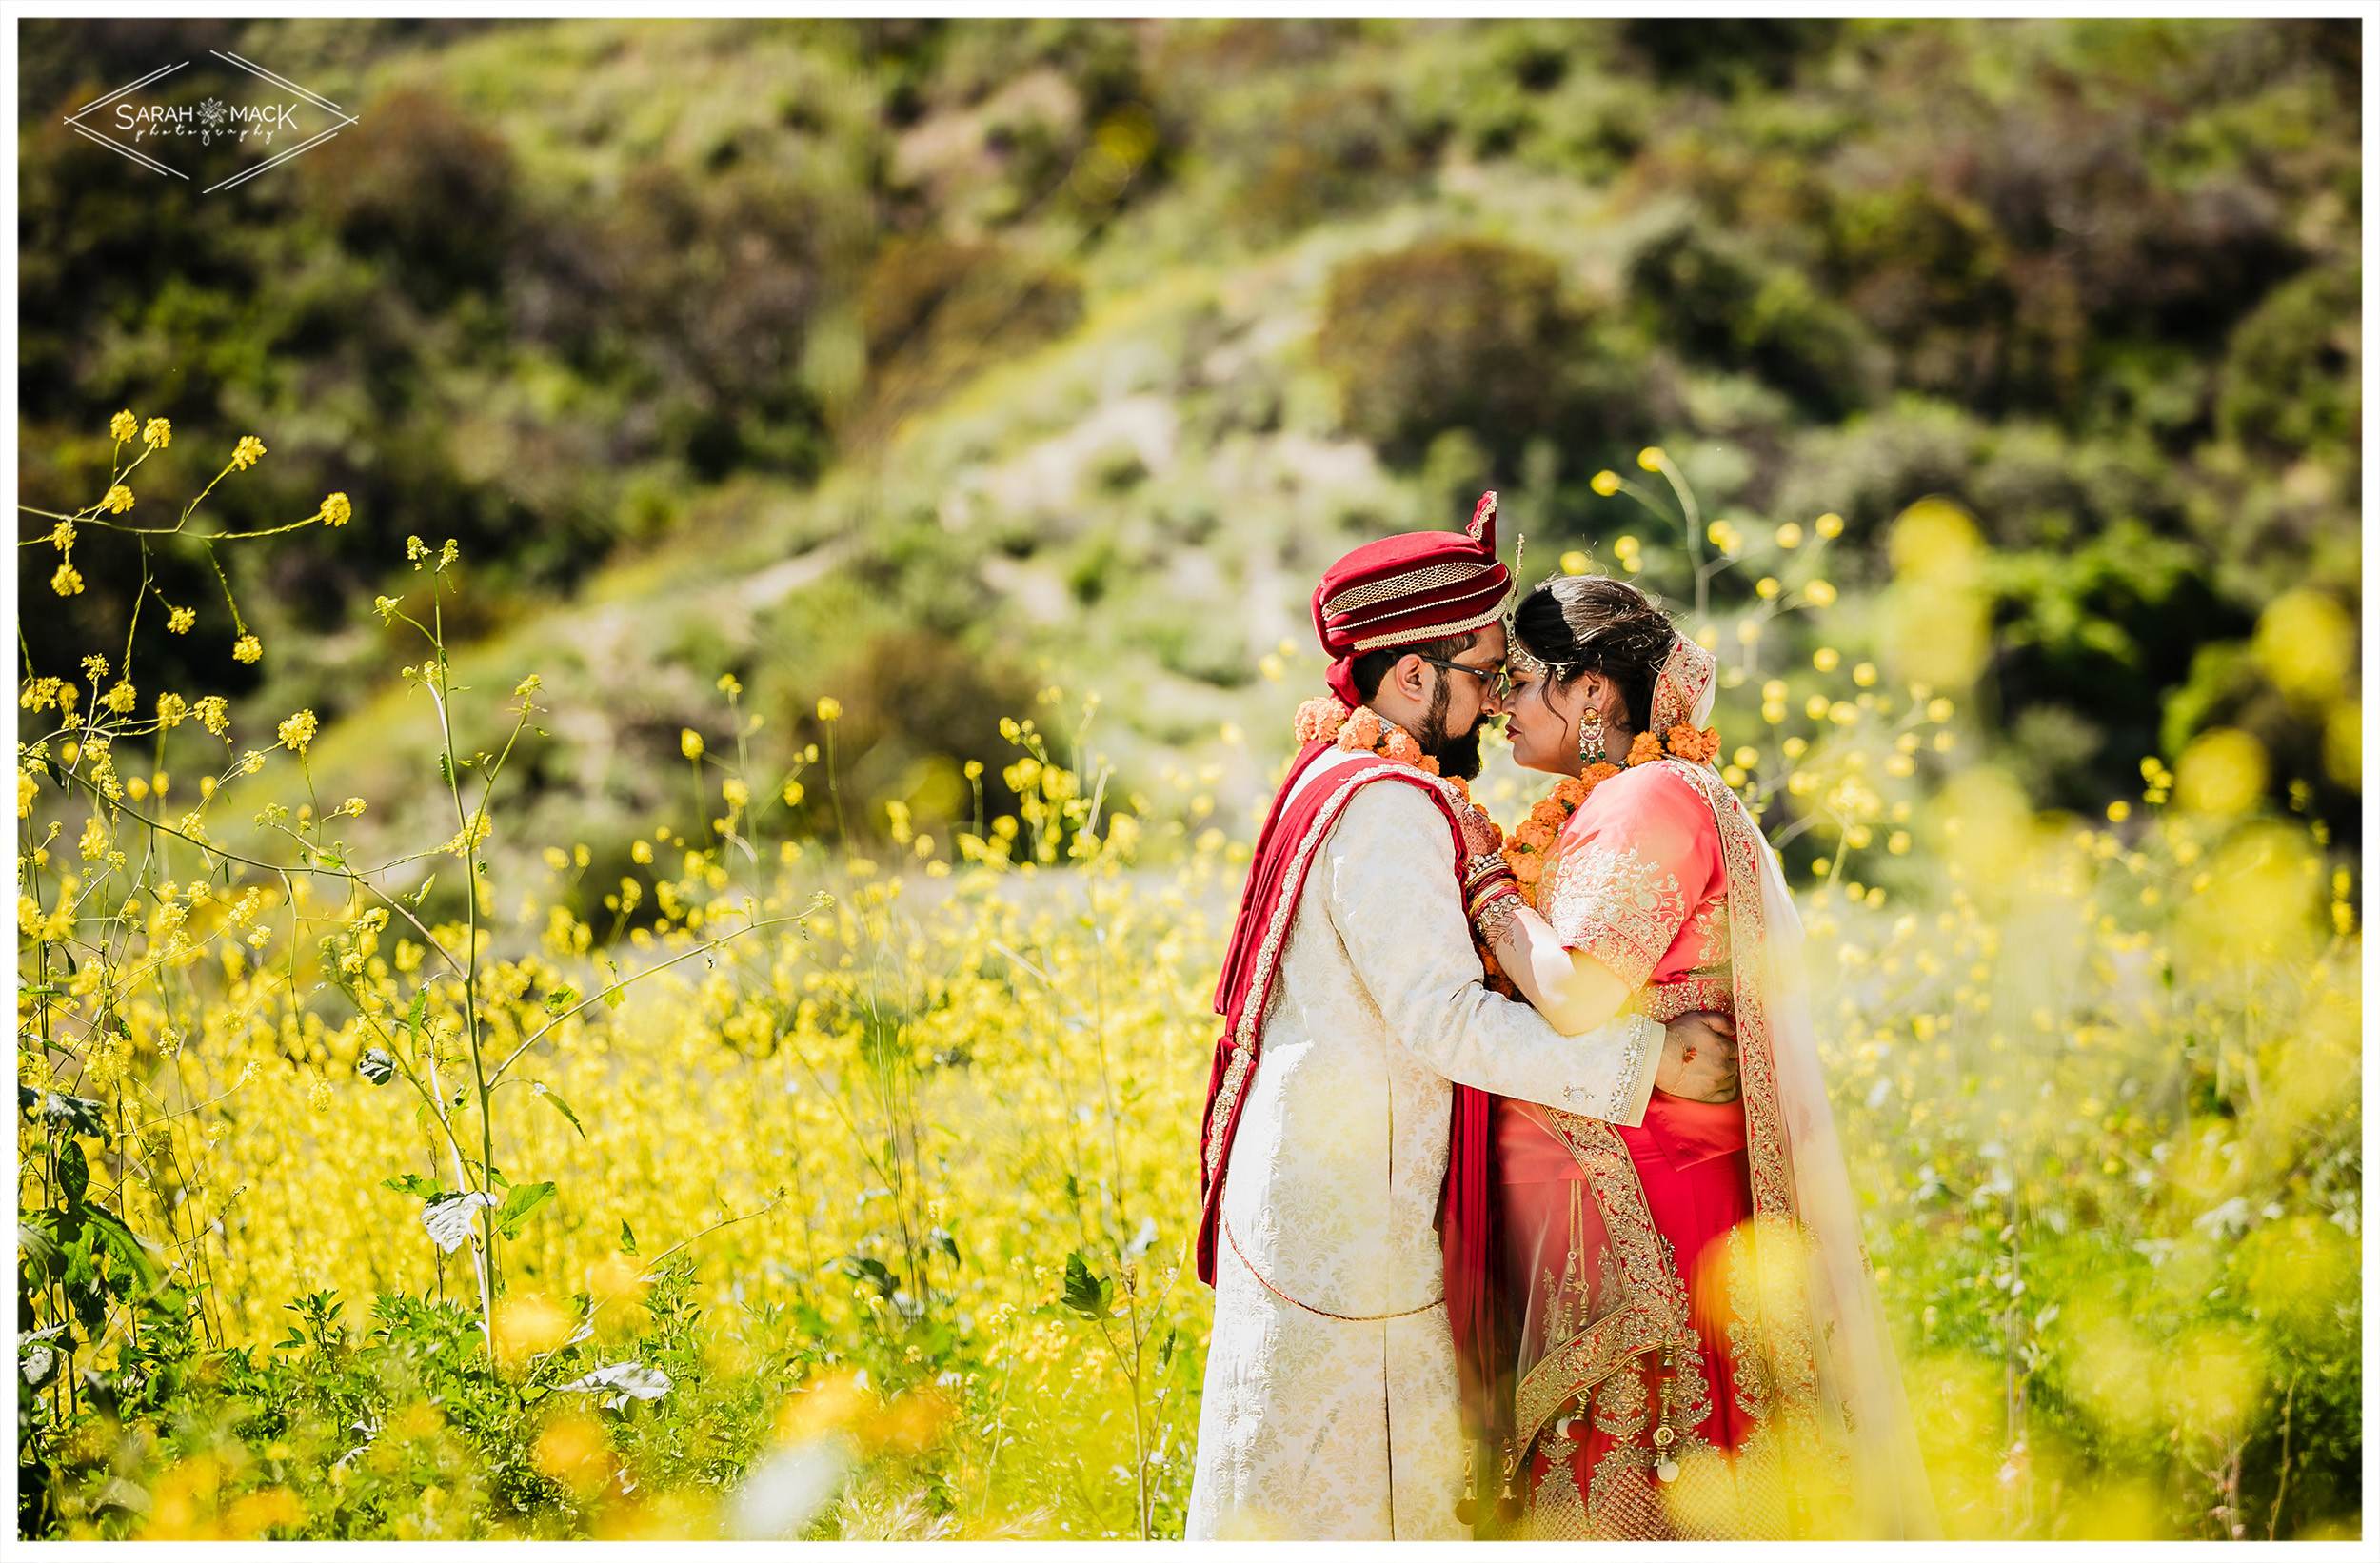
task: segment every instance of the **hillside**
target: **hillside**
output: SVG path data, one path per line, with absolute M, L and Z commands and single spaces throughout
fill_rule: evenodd
M 1887 659 L 1888 524 L 1921 496 L 1948 496 L 1980 527 L 1993 639 L 1973 690 L 1980 737 L 2043 804 L 2093 812 L 2206 725 L 2246 726 L 2272 754 L 2271 790 L 2356 839 L 2355 692 L 2348 627 L 2359 609 L 2359 57 L 2348 24 L 438 24 L 245 23 L 238 48 L 363 109 L 352 135 L 219 198 L 163 196 L 58 128 L 52 109 L 155 53 L 235 37 L 197 23 L 27 23 L 22 93 L 21 493 L 34 505 L 81 503 L 118 406 L 176 420 L 160 502 L 238 433 L 262 432 L 273 453 L 216 507 L 228 528 L 351 493 L 356 524 L 224 556 L 266 658 L 242 666 L 200 553 L 154 549 L 161 589 L 202 613 L 188 640 L 143 631 L 144 684 L 232 693 L 248 733 L 303 705 L 326 718 L 314 778 L 399 828 L 428 760 L 429 715 L 394 676 L 423 649 L 372 618 L 371 597 L 421 591 L 402 540 L 458 538 L 466 564 L 445 619 L 487 701 L 536 670 L 554 710 L 521 779 L 541 810 L 533 839 L 582 839 L 611 857 L 658 814 L 701 830 L 678 749 L 683 727 L 731 742 L 721 675 L 737 676 L 764 762 L 823 739 L 816 699 L 838 698 L 837 762 L 851 801 L 902 799 L 926 823 L 968 812 L 960 762 L 1008 758 L 996 724 L 1051 684 L 1103 697 L 1094 735 L 1157 813 L 1257 797 L 1317 667 L 1302 601 L 1319 565 L 1370 534 L 1458 522 L 1478 487 L 1499 487 L 1533 577 L 1573 548 L 1612 569 L 1629 534 L 1647 582 L 1679 589 L 1683 539 L 1589 480 L 1657 444 L 1744 534 L 1839 513 L 1832 603 L 1754 650 L 1754 672 L 1805 667 L 1809 638 Z M 97 535 L 76 556 L 91 589 L 61 603 L 46 547 L 20 550 L 25 629 L 37 666 L 63 666 L 123 611 L 139 565 Z M 2269 604 L 2302 586 L 2321 599 L 2305 630 L 2330 681 L 2294 679 L 2251 640 Z M 1754 602 L 1749 568 L 1713 580 L 1715 626 Z

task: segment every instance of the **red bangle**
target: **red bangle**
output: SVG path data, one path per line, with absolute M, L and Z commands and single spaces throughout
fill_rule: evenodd
M 1482 876 L 1466 888 L 1465 898 L 1467 910 L 1475 911 L 1497 894 L 1506 892 L 1518 894 L 1518 881 L 1509 867 L 1499 864 L 1495 871 Z

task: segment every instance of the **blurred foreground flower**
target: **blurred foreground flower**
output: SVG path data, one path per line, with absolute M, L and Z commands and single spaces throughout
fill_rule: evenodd
M 790 1539 L 798 1536 L 806 1523 L 840 1493 L 853 1461 L 852 1448 L 843 1438 L 828 1435 L 790 1444 L 762 1458 L 752 1468 L 730 1500 L 728 1524 L 731 1535 L 740 1540 Z

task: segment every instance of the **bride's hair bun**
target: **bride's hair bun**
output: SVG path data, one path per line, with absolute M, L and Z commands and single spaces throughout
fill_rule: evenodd
M 1592 670 L 1615 681 L 1626 701 L 1630 729 L 1641 732 L 1651 708 L 1653 687 L 1676 642 L 1676 630 L 1656 601 L 1630 584 L 1615 578 L 1590 575 L 1550 577 L 1525 595 L 1515 613 L 1513 629 L 1524 651 L 1549 667 L 1553 680 L 1566 684 L 1582 673 Z

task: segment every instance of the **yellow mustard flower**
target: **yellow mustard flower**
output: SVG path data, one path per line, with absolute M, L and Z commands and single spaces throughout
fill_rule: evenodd
M 169 420 L 159 417 L 149 420 L 143 430 L 143 440 L 151 446 L 162 450 L 170 445 L 171 427 Z
M 185 698 L 176 693 L 168 692 L 158 697 L 156 708 L 157 719 L 161 728 L 170 728 L 176 726 L 189 715 L 189 709 Z
M 818 719 L 823 722 L 833 722 L 839 721 L 843 709 L 839 702 L 832 697 L 823 697 L 818 701 L 816 710 Z
M 179 634 L 188 632 L 195 624 L 195 610 L 188 607 L 172 607 L 169 612 L 168 625 L 170 632 Z
M 241 437 L 231 457 L 231 466 L 236 470 L 246 470 L 267 454 L 267 450 L 261 440 L 252 435 Z
M 101 501 L 102 505 L 110 512 L 120 514 L 129 510 L 135 505 L 135 496 L 127 485 L 117 484 L 110 486 Z
M 463 829 L 442 846 L 441 850 L 461 857 L 466 856 L 487 839 L 492 827 L 492 821 L 486 809 L 475 809 Z
M 241 636 L 235 643 L 233 654 L 235 660 L 245 663 L 253 663 L 261 660 L 262 650 L 260 640 L 253 633 Z
M 129 409 L 120 411 L 110 420 L 109 431 L 113 439 L 119 442 L 129 441 L 137 435 L 139 426 L 138 421 Z
M 63 553 L 71 549 L 77 536 L 77 530 L 72 521 L 60 521 L 52 529 L 49 541 Z
M 682 729 L 680 745 L 682 754 L 690 761 L 699 760 L 705 750 L 703 736 L 692 728 Z
M 352 508 L 348 496 L 343 491 L 335 491 L 327 496 L 318 509 L 318 518 L 327 526 L 335 528 L 344 525 L 351 518 Z M 454 545 L 450 543 L 447 548 L 452 549 Z
M 79 594 L 83 589 L 83 581 L 78 571 L 70 564 L 60 564 L 50 583 L 55 594 L 64 597 Z
M 304 709 L 284 720 L 278 726 L 278 736 L 283 745 L 294 753 L 304 754 L 318 730 L 317 717 L 310 709 Z

